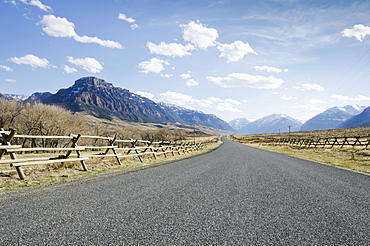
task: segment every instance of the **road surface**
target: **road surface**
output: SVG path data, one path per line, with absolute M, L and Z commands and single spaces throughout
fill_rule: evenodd
M 248 147 L 225 139 L 225 143 L 213 152 L 177 162 L 54 191 L 0 204 L 0 245 L 208 245 L 370 245 L 370 176 L 323 165 L 287 156 Z

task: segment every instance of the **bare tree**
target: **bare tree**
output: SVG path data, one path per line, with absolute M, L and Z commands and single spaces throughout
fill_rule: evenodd
M 15 125 L 17 118 L 21 115 L 23 108 L 24 108 L 22 104 L 14 100 L 8 100 L 4 98 L 0 98 L 0 128 L 5 128 L 16 127 L 13 125 Z

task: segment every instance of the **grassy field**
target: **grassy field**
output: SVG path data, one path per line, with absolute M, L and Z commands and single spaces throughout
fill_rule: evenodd
M 244 139 L 241 142 L 246 145 L 266 150 L 289 155 L 308 160 L 332 166 L 340 167 L 370 175 L 370 147 L 366 148 L 351 148 L 353 147 L 341 148 L 337 147 L 333 148 L 309 148 L 292 145 L 282 144 L 284 145 L 279 145 L 271 141 L 271 138 L 288 137 L 286 136 L 307 138 L 318 137 L 335 137 L 358 136 L 370 136 L 370 127 L 363 127 L 359 128 L 339 129 L 317 131 L 297 132 L 278 134 L 267 134 L 245 135 L 237 135 L 230 138 L 240 139 Z
M 143 158 L 142 164 L 137 158 L 129 158 L 121 160 L 123 165 L 118 165 L 116 159 L 110 157 L 89 159 L 87 165 L 90 171 L 82 171 L 80 162 L 74 162 L 62 164 L 57 164 L 41 166 L 35 166 L 25 169 L 26 179 L 21 181 L 16 171 L 4 174 L 0 174 L 0 193 L 14 191 L 37 186 L 47 185 L 60 182 L 66 182 L 108 173 L 156 164 L 169 161 L 188 157 L 206 152 L 216 148 L 223 142 L 219 141 L 218 143 L 209 144 L 206 148 L 200 151 L 197 151 L 184 154 L 176 154 L 173 156 L 169 153 L 166 158 L 162 155 L 157 156 L 157 159 L 149 155 Z

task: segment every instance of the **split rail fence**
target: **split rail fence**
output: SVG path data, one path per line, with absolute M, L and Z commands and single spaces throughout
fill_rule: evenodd
M 80 162 L 83 171 L 88 171 L 87 162 L 92 158 L 100 158 L 111 157 L 115 158 L 118 165 L 123 165 L 120 159 L 127 158 L 136 158 L 143 163 L 143 157 L 149 155 L 155 158 L 160 155 L 169 156 L 179 155 L 203 149 L 206 145 L 212 142 L 217 142 L 218 138 L 200 142 L 190 141 L 192 142 L 176 141 L 159 141 L 155 142 L 142 140 L 121 140 L 114 137 L 90 136 L 69 134 L 69 136 L 53 136 L 17 135 L 16 130 L 12 129 L 8 131 L 1 129 L 0 132 L 1 136 L 0 143 L 0 166 L 8 165 L 16 170 L 0 170 L 0 173 L 17 171 L 20 179 L 25 179 L 25 175 L 23 167 L 28 166 L 56 164 L 54 163 Z
M 255 136 L 247 136 L 233 136 L 233 139 L 239 142 L 244 143 L 266 143 L 280 145 L 292 145 L 301 147 L 314 148 L 348 148 L 359 149 L 363 150 L 368 148 L 370 144 L 370 135 L 362 136 L 347 136 L 337 137 L 333 136 L 329 137 L 319 137 L 311 136 L 313 137 L 295 136 Z

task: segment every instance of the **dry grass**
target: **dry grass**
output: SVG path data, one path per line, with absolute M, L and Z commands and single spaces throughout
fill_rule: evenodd
M 121 159 L 122 165 L 118 165 L 116 159 L 110 157 L 89 159 L 86 163 L 89 171 L 83 171 L 80 162 L 73 162 L 61 164 L 61 163 L 50 165 L 26 167 L 24 169 L 26 180 L 20 180 L 18 175 L 15 171 L 3 174 L 0 174 L 0 193 L 8 192 L 37 186 L 46 185 L 59 182 L 64 182 L 94 176 L 101 174 L 114 172 L 146 165 L 149 165 L 170 160 L 173 160 L 187 157 L 206 152 L 219 146 L 221 142 L 210 144 L 203 150 L 184 154 L 175 154 L 173 157 L 172 154 L 167 154 L 167 158 L 160 154 L 156 159 L 151 155 L 146 155 L 143 159 L 143 164 L 136 158 Z
M 325 148 L 302 148 L 295 146 L 284 146 L 271 144 L 261 143 L 250 143 L 249 146 L 255 147 L 266 150 L 284 154 L 324 164 L 343 168 L 359 172 L 370 175 L 370 150 L 358 150 L 351 148 L 331 148 L 333 149 Z

